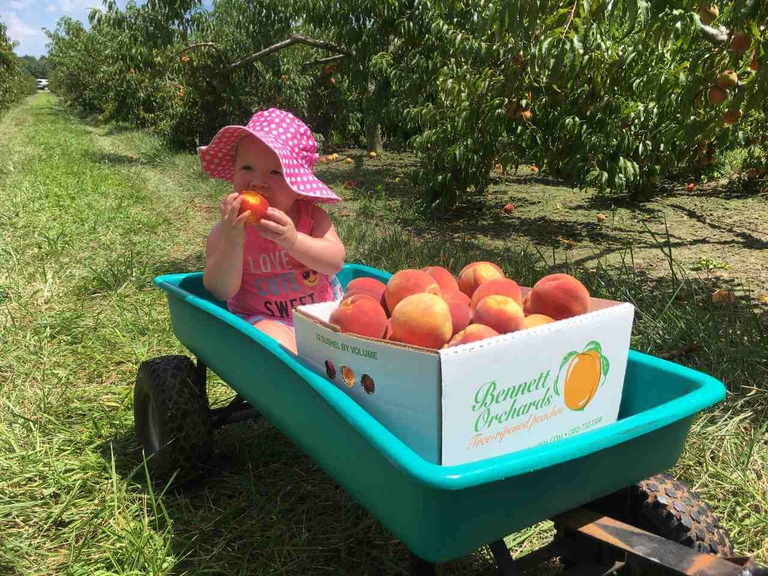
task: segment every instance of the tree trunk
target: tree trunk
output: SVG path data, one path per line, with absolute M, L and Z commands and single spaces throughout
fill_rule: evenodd
M 383 150 L 381 130 L 380 124 L 371 121 L 371 122 L 366 123 L 365 128 L 367 147 L 367 152 L 374 152 L 379 155 Z

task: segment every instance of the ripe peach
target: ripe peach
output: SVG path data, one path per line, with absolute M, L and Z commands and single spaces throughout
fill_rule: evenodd
M 732 88 L 736 85 L 738 81 L 738 77 L 736 73 L 732 70 L 726 70 L 725 72 L 721 73 L 718 77 L 716 81 L 717 86 L 722 89 L 727 90 Z
M 729 290 L 725 289 L 718 289 L 713 293 L 712 298 L 713 304 L 718 305 L 724 304 L 726 303 L 733 304 L 736 299 L 735 293 Z
M 604 221 L 606 218 L 605 214 L 601 213 L 600 212 L 597 216 L 597 221 L 600 222 Z
M 428 266 L 421 269 L 432 277 L 439 286 L 441 290 L 458 290 L 458 284 L 456 280 L 449 270 L 441 266 Z
M 586 287 L 574 277 L 563 273 L 556 273 L 544 277 L 535 284 L 528 296 L 528 300 L 525 310 L 526 314 L 544 314 L 556 320 L 561 320 L 589 312 L 590 296 Z
M 479 286 L 491 280 L 504 278 L 504 274 L 498 266 L 489 262 L 476 262 L 467 266 L 460 272 L 458 282 L 460 290 L 471 297 Z
M 339 303 L 338 307 L 332 311 L 329 320 L 331 324 L 338 326 L 341 332 L 359 335 L 374 338 L 381 338 L 384 334 L 387 322 L 387 316 L 378 301 L 366 294 L 356 294 Z
M 512 203 L 507 203 L 504 207 L 503 209 L 504 213 L 508 214 L 512 214 L 515 210 L 515 205 Z
M 377 155 L 376 152 L 372 151 L 368 153 L 368 157 L 371 159 L 375 159 Z
M 723 117 L 723 121 L 725 125 L 734 125 L 738 123 L 743 113 L 739 108 L 735 110 L 730 110 L 725 113 Z
M 269 206 L 267 199 L 258 192 L 253 190 L 244 190 L 238 195 L 242 199 L 239 210 L 239 215 L 249 210 L 251 212 L 245 223 L 254 225 L 259 223 L 261 219 L 265 216 Z
M 397 341 L 427 348 L 439 349 L 450 340 L 452 333 L 452 320 L 448 304 L 438 295 L 430 293 L 416 293 L 403 298 L 392 311 L 392 338 Z
M 472 320 L 473 310 L 470 306 L 470 298 L 465 294 L 457 290 L 447 290 L 442 292 L 442 297 L 448 305 L 451 315 L 453 328 L 452 335 L 466 328 Z
M 735 33 L 730 42 L 730 47 L 733 52 L 737 54 L 742 54 L 746 52 L 750 47 L 752 42 L 750 37 L 746 33 Z
M 348 283 L 346 289 L 347 293 L 354 291 L 368 294 L 377 301 L 381 300 L 386 289 L 386 285 L 382 282 L 374 278 L 368 277 L 360 277 L 352 280 Z
M 715 105 L 719 105 L 725 102 L 728 98 L 728 91 L 721 88 L 717 86 L 712 86 L 709 91 L 709 99 L 711 103 Z
M 441 292 L 440 286 L 430 274 L 421 270 L 411 269 L 404 269 L 394 274 L 387 283 L 384 295 L 386 304 L 390 313 L 393 313 L 395 308 L 399 302 L 408 296 L 419 293 L 428 293 L 439 296 Z
M 499 335 L 500 334 L 488 326 L 481 324 L 471 324 L 464 329 L 453 336 L 447 345 L 448 348 L 481 340 Z
M 478 303 L 484 298 L 491 295 L 500 295 L 507 296 L 515 300 L 522 307 L 522 299 L 521 290 L 518 284 L 513 280 L 506 278 L 498 278 L 489 281 L 481 285 L 473 294 L 470 303 L 471 310 L 476 310 Z
M 719 10 L 718 6 L 714 4 L 710 5 L 702 4 L 699 8 L 697 12 L 698 13 L 702 23 L 705 25 L 709 25 L 717 18 L 719 14 Z
M 483 324 L 492 328 L 501 334 L 513 332 L 522 329 L 525 316 L 521 305 L 511 297 L 502 295 L 490 295 L 480 300 L 476 307 L 473 319 L 475 323 Z
M 524 319 L 522 329 L 532 328 L 538 326 L 554 322 L 555 320 L 548 316 L 541 314 L 531 314 Z

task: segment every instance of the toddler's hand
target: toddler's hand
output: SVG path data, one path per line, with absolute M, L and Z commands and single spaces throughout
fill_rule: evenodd
M 238 214 L 242 200 L 237 193 L 231 193 L 224 197 L 220 204 L 221 228 L 222 234 L 226 242 L 238 243 L 242 244 L 245 239 L 245 232 L 244 225 L 246 220 L 250 214 L 250 211 L 246 211 L 242 214 Z
M 282 248 L 291 251 L 296 244 L 298 238 L 298 234 L 293 221 L 289 216 L 282 211 L 271 206 L 267 211 L 265 218 L 262 219 L 258 225 L 261 229 L 260 235 L 265 238 L 271 240 Z

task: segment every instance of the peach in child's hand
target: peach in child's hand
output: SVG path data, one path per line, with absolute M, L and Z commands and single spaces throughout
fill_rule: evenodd
M 379 302 L 367 294 L 357 293 L 343 300 L 332 312 L 329 318 L 330 323 L 337 326 L 342 333 L 355 334 L 372 338 L 382 338 L 385 332 L 387 324 L 387 317 Z
M 239 215 L 247 211 L 251 212 L 246 221 L 247 224 L 257 225 L 265 216 L 269 207 L 267 199 L 258 192 L 253 190 L 243 190 L 239 195 L 241 202 L 239 210 Z

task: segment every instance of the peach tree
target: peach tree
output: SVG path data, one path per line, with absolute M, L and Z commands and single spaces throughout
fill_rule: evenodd
M 35 92 L 36 84 L 35 80 L 20 63 L 14 51 L 15 45 L 7 35 L 7 28 L 0 19 L 0 113 L 4 112 L 8 107 L 17 102 L 27 95 Z
M 410 18 L 399 22 L 402 42 L 391 60 L 408 63 L 393 68 L 392 79 L 407 120 L 418 133 L 411 141 L 422 162 L 417 178 L 432 205 L 450 206 L 465 189 L 482 190 L 488 185 L 492 166 L 514 166 L 524 161 L 541 166 L 575 184 L 618 192 L 640 192 L 664 177 L 698 174 L 706 166 L 716 166 L 718 152 L 747 144 L 765 132 L 766 72 L 760 65 L 766 54 L 765 22 L 768 5 L 750 0 L 736 0 L 710 19 L 713 8 L 659 1 L 616 0 L 612 2 L 543 0 L 523 2 L 416 3 Z M 736 80 L 722 76 L 732 69 Z

